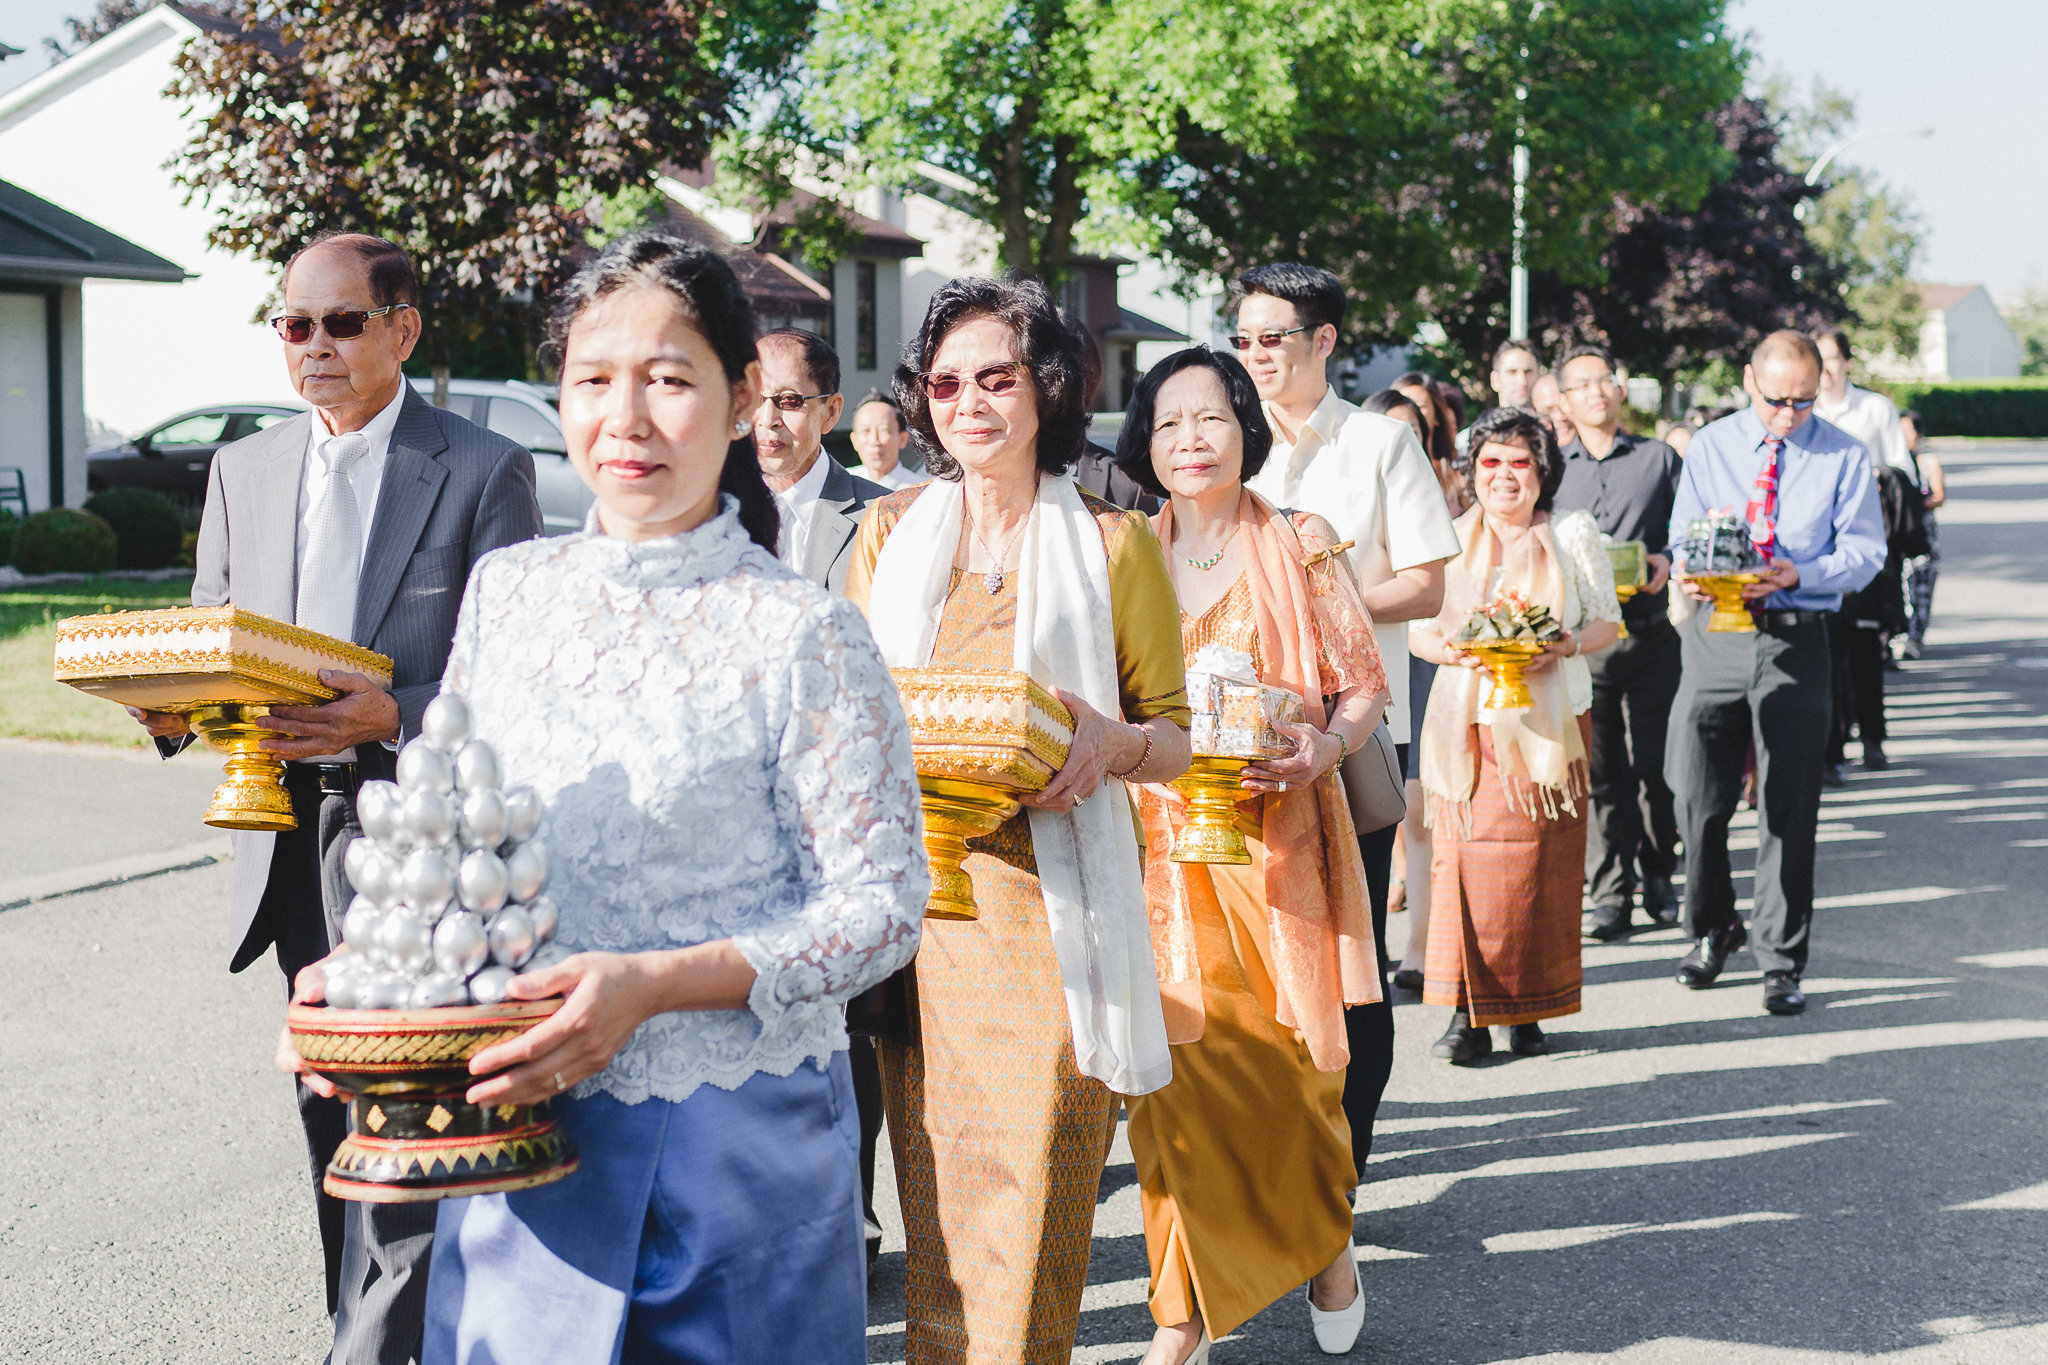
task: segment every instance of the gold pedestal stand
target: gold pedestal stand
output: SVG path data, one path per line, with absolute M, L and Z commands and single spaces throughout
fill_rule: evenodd
M 1640 589 L 1633 585 L 1617 585 L 1616 589 L 1618 601 L 1624 605 L 1635 596 Z M 1617 639 L 1625 639 L 1631 637 L 1624 621 L 1618 625 Z
M 1172 860 L 1179 863 L 1246 865 L 1252 861 L 1243 834 L 1237 825 L 1238 802 L 1260 795 L 1241 786 L 1242 773 L 1254 760 L 1242 757 L 1196 754 L 1186 772 L 1170 785 L 1188 801 L 1188 819 L 1176 835 L 1169 854 Z
M 228 758 L 223 768 L 226 779 L 215 791 L 204 820 L 212 827 L 238 830 L 284 832 L 297 828 L 289 795 L 283 787 L 284 761 L 259 749 L 262 739 L 279 733 L 260 723 L 271 708 L 260 703 L 198 706 L 187 717 L 194 732 L 212 748 Z
M 929 919 L 964 921 L 979 918 L 970 879 L 961 866 L 969 852 L 965 841 L 992 833 L 1022 807 L 1016 791 L 963 779 L 921 774 L 919 782 L 925 821 L 925 840 L 933 885 L 924 915 Z
M 1481 704 L 1484 709 L 1502 710 L 1525 709 L 1533 706 L 1533 698 L 1524 679 L 1524 671 L 1529 662 L 1544 652 L 1544 645 L 1535 641 L 1514 640 L 1467 643 L 1461 647 L 1481 658 L 1489 674 L 1490 686 Z
M 1753 633 L 1757 628 L 1749 605 L 1742 595 L 1742 587 L 1761 581 L 1757 572 L 1723 575 L 1696 575 L 1691 579 L 1713 594 L 1714 609 L 1707 628 L 1708 632 L 1737 633 Z

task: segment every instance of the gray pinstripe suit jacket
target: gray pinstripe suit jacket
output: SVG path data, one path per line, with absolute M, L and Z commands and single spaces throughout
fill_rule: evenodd
M 353 640 L 394 659 L 393 694 L 400 708 L 402 738 L 417 734 L 423 710 L 438 693 L 470 567 L 491 549 L 537 537 L 542 531 L 532 455 L 514 442 L 430 405 L 408 386 L 390 444 L 358 587 Z M 196 554 L 193 602 L 197 606 L 235 605 L 288 622 L 296 615 L 299 497 L 313 416 L 309 412 L 221 448 L 213 461 Z M 236 831 L 232 902 L 234 954 L 230 969 L 239 971 L 268 948 L 271 935 L 259 919 L 275 835 Z M 366 777 L 389 777 L 394 760 L 382 746 L 361 746 L 358 756 Z

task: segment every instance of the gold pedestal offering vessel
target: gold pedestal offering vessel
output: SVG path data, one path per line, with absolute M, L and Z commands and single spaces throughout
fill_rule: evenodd
M 1533 640 L 1494 640 L 1462 643 L 1460 647 L 1480 657 L 1489 675 L 1489 686 L 1481 703 L 1482 708 L 1497 710 L 1527 709 L 1533 706 L 1533 697 L 1523 676 L 1528 663 L 1544 652 L 1544 643 Z
M 1073 716 L 1058 699 L 1024 673 L 1002 669 L 962 668 L 892 669 L 908 720 L 922 798 L 932 889 L 925 914 L 932 919 L 971 920 L 978 917 L 970 879 L 963 869 L 968 840 L 990 834 L 1020 810 L 1022 795 L 1042 790 L 1065 763 L 1073 735 Z
M 1713 611 L 1707 628 L 1708 632 L 1739 633 L 1756 631 L 1755 621 L 1749 604 L 1742 594 L 1743 587 L 1761 581 L 1759 573 L 1691 575 L 1690 579 L 1712 593 L 1714 601 Z
M 293 1047 L 314 1071 L 351 1094 L 350 1128 L 323 1176 L 323 1188 L 336 1198 L 373 1203 L 415 1202 L 524 1189 L 563 1179 L 579 1168 L 575 1147 L 544 1104 L 475 1106 L 464 1101 L 465 1090 L 478 1079 L 467 1072 L 470 1057 L 490 1046 L 517 1036 L 554 1014 L 565 1001 L 554 999 L 414 1010 L 342 1009 L 300 1004 L 288 1008 L 288 1026 Z
M 1242 865 L 1251 863 L 1239 802 L 1256 799 L 1263 794 L 1242 787 L 1242 773 L 1256 759 L 1226 755 L 1200 754 L 1193 756 L 1189 768 L 1170 785 L 1187 800 L 1187 820 L 1176 833 L 1168 856 L 1176 863 Z
M 1610 541 L 1606 547 L 1613 573 L 1618 601 L 1625 605 L 1647 584 L 1647 550 L 1643 541 Z M 1630 637 L 1626 625 L 1621 623 L 1617 638 L 1624 639 Z
M 297 826 L 283 782 L 284 762 L 259 750 L 260 741 L 277 733 L 262 722 L 272 706 L 315 706 L 341 695 L 317 677 L 322 668 L 360 673 L 387 690 L 392 685 L 392 660 L 346 641 L 231 606 L 80 615 L 57 623 L 54 679 L 123 705 L 188 716 L 192 729 L 211 747 L 227 756 L 226 779 L 215 793 L 204 822 L 220 828 L 277 832 Z
M 1213 644 L 1198 650 L 1187 671 L 1193 755 L 1189 768 L 1170 785 L 1187 800 L 1186 820 L 1176 832 L 1169 856 L 1175 863 L 1245 865 L 1251 861 L 1245 835 L 1259 831 L 1259 820 L 1240 805 L 1264 794 L 1242 787 L 1243 770 L 1261 759 L 1288 755 L 1294 746 L 1276 723 L 1303 721 L 1302 700 L 1292 692 L 1257 682 L 1250 654 Z

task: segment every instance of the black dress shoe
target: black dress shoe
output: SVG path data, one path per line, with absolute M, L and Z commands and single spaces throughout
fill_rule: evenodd
M 1806 1005 L 1806 998 L 1801 990 L 1799 976 L 1791 971 L 1770 971 L 1764 975 L 1764 1007 L 1768 1013 L 1779 1015 L 1796 1015 L 1802 1013 Z
M 1598 942 L 1610 942 L 1627 935 L 1630 930 L 1631 906 L 1625 901 L 1617 905 L 1607 905 L 1597 906 L 1585 915 L 1582 922 L 1582 935 L 1586 940 Z
M 1680 963 L 1676 972 L 1677 981 L 1688 988 L 1701 989 L 1711 985 L 1724 968 L 1729 954 L 1747 943 L 1747 929 L 1739 922 L 1701 937 L 1694 948 Z
M 1453 1014 L 1448 1030 L 1431 1048 L 1431 1055 L 1457 1065 L 1469 1064 L 1491 1055 L 1493 1048 L 1490 1028 L 1473 1026 L 1465 1012 Z
M 1424 973 L 1419 970 L 1402 968 L 1394 971 L 1391 976 L 1391 983 L 1394 988 L 1409 992 L 1420 993 L 1424 985 Z
M 1880 745 L 1866 741 L 1863 747 L 1862 767 L 1867 771 L 1886 771 L 1890 765 L 1888 759 Z
M 1823 786 L 1829 788 L 1842 788 L 1848 784 L 1841 763 L 1831 761 L 1825 764 L 1822 777 Z
M 1656 925 L 1667 926 L 1676 923 L 1680 912 L 1680 900 L 1670 877 L 1649 876 L 1644 878 L 1640 894 L 1646 916 Z
M 1521 1056 L 1540 1056 L 1550 1052 L 1550 1043 L 1536 1022 L 1512 1025 L 1510 1029 L 1509 1047 L 1512 1052 Z

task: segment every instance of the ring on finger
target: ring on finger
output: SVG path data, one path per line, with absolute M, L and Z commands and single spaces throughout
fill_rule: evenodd
M 567 1088 L 559 1070 L 552 1075 L 556 1093 L 561 1093 Z

